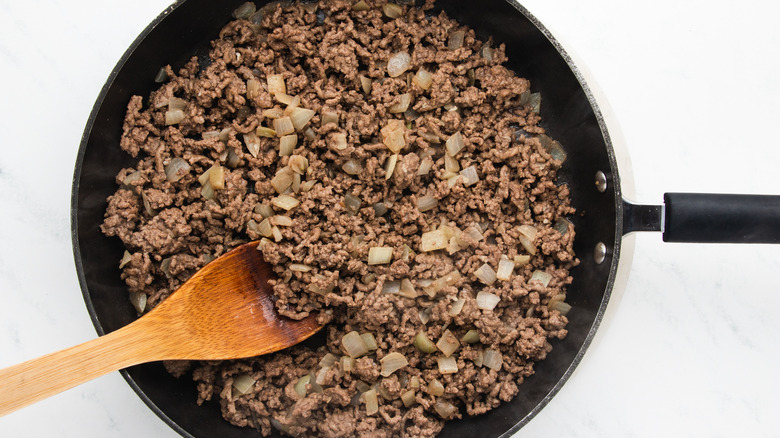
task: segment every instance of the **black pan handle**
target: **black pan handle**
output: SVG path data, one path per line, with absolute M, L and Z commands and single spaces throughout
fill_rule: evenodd
M 667 193 L 664 197 L 664 206 L 635 205 L 624 201 L 624 234 L 636 231 L 662 231 L 664 242 L 721 243 L 780 243 L 780 196 L 758 195 Z

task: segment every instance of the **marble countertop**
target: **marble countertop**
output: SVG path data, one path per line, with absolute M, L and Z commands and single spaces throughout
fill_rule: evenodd
M 516 437 L 776 436 L 780 428 L 780 381 L 774 367 L 780 362 L 780 284 L 780 246 L 664 244 L 659 234 L 636 235 L 634 262 L 621 300 L 613 301 L 614 318 L 601 329 L 601 338 L 560 393 Z M 780 121 L 780 3 L 754 0 L 740 2 L 679 0 L 628 2 L 617 0 L 527 0 L 523 2 L 585 65 L 613 111 L 612 134 L 623 139 L 632 160 L 636 202 L 661 203 L 665 191 L 780 194 L 780 151 L 776 131 Z M 26 2 L 0 0 L 0 281 L 0 368 L 94 338 L 95 333 L 81 296 L 72 256 L 69 216 L 71 179 L 81 134 L 91 108 L 107 76 L 127 46 L 167 4 L 169 0 L 138 0 L 131 2 L 40 0 Z M 100 437 L 177 436 L 142 403 L 117 372 L 113 373 L 0 419 L 0 437 Z

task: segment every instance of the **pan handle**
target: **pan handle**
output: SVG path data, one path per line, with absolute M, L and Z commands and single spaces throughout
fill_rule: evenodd
M 780 243 L 780 196 L 757 195 L 709 194 L 681 193 L 665 193 L 664 198 L 664 205 L 639 205 L 624 201 L 624 234 L 636 231 L 662 231 L 664 242 L 713 243 Z

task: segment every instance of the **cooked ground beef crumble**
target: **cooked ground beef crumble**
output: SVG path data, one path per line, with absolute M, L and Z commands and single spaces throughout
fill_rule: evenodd
M 504 48 L 476 38 L 474 32 L 441 14 L 432 13 L 432 1 L 417 7 L 375 1 L 280 4 L 258 10 L 246 3 L 212 43 L 209 65 L 202 69 L 196 57 L 178 71 L 166 66 L 165 82 L 146 100 L 136 95 L 129 103 L 120 146 L 139 161 L 117 175 L 118 191 L 110 197 L 102 232 L 120 238 L 127 247 L 121 271 L 139 314 L 150 310 L 208 262 L 244 242 L 260 239 L 264 257 L 279 275 L 273 286 L 279 313 L 298 320 L 314 312 L 326 328 L 327 344 L 317 348 L 299 345 L 279 353 L 237 361 L 167 362 L 166 367 L 178 377 L 190 373 L 198 386 L 200 402 L 218 397 L 225 418 L 235 425 L 253 427 L 268 436 L 274 428 L 294 436 L 434 437 L 447 419 L 484 413 L 515 397 L 523 380 L 552 348 L 549 339 L 566 337 L 565 287 L 572 281 L 568 270 L 578 263 L 572 249 L 574 229 L 564 218 L 572 213 L 567 185 L 555 185 L 561 157 L 539 124 L 538 103 L 528 81 L 504 67 Z

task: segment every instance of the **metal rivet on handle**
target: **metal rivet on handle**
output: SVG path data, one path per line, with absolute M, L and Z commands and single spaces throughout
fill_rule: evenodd
M 607 187 L 607 179 L 605 174 L 601 171 L 597 171 L 596 174 L 595 184 L 598 191 L 602 193 L 606 191 Z
M 607 248 L 605 244 L 601 242 L 596 244 L 594 251 L 594 259 L 596 264 L 600 264 L 604 262 L 606 258 L 607 252 Z

